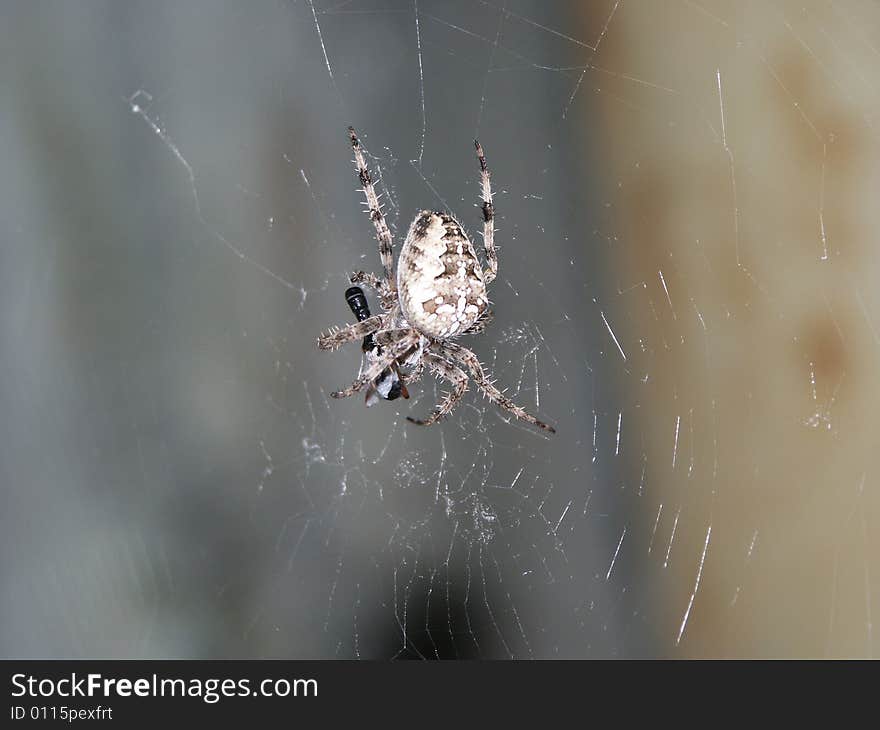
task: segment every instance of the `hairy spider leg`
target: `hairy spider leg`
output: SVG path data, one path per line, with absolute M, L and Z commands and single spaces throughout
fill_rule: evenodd
M 394 278 L 393 257 L 393 238 L 382 212 L 371 175 L 369 171 L 356 133 L 353 127 L 349 127 L 348 131 L 355 157 L 356 170 L 366 198 L 369 216 L 374 226 L 379 246 L 379 253 L 384 272 L 384 290 L 382 298 L 384 307 L 390 307 L 396 295 L 396 283 Z
M 477 356 L 467 348 L 452 342 L 443 342 L 441 346 L 441 352 L 464 365 L 470 372 L 476 384 L 489 400 L 508 412 L 518 419 L 525 421 L 551 433 L 556 433 L 556 429 L 530 414 L 498 390 L 485 374 Z
M 482 146 L 475 140 L 475 146 L 481 173 L 481 189 L 483 224 L 483 236 L 485 253 L 488 270 L 484 272 L 484 280 L 487 285 L 495 279 L 498 271 L 498 263 L 497 254 L 494 243 L 494 222 L 495 212 L 489 172 Z
M 430 369 L 438 376 L 449 382 L 453 387 L 443 398 L 429 417 L 423 420 L 407 417 L 408 421 L 418 425 L 429 426 L 448 415 L 461 400 L 468 388 L 468 377 L 462 370 L 444 359 L 427 352 L 424 357 Z
M 381 375 L 383 371 L 418 345 L 419 337 L 417 332 L 411 331 L 400 340 L 385 348 L 382 355 L 374 359 L 357 379 L 348 387 L 331 393 L 332 398 L 343 398 L 348 397 L 359 391 L 366 385 L 373 382 Z

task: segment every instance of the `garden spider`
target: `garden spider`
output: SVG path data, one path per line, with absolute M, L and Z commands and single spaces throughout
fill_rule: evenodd
M 451 214 L 422 210 L 411 223 L 399 257 L 395 276 L 391 233 L 385 220 L 354 128 L 348 127 L 356 167 L 379 244 L 379 253 L 385 275 L 381 277 L 360 271 L 350 275 L 351 284 L 364 284 L 378 293 L 383 313 L 371 316 L 362 291 L 354 286 L 346 292 L 346 299 L 359 321 L 322 334 L 317 341 L 319 349 L 334 350 L 348 342 L 363 338 L 364 360 L 359 377 L 348 387 L 330 394 L 335 398 L 346 398 L 367 386 L 367 405 L 381 397 L 392 401 L 400 395 L 408 396 L 405 384 L 419 379 L 426 368 L 453 386 L 427 419 L 406 419 L 420 425 L 431 425 L 447 415 L 460 402 L 469 384 L 465 370 L 488 399 L 513 416 L 554 434 L 556 429 L 533 416 L 500 392 L 486 375 L 476 355 L 454 340 L 461 335 L 482 332 L 490 316 L 486 286 L 496 278 L 498 265 L 494 241 L 494 212 L 489 172 L 481 145 L 474 141 L 480 167 L 484 246 L 487 269 L 483 270 L 469 238 Z

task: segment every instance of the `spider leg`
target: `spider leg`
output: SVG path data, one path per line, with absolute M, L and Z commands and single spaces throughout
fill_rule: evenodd
M 338 329 L 333 329 L 321 335 L 317 340 L 318 348 L 324 350 L 335 350 L 344 344 L 353 340 L 361 339 L 379 330 L 382 325 L 383 315 L 374 315 L 362 321 L 344 326 Z
M 475 146 L 481 172 L 481 190 L 483 222 L 483 230 L 484 248 L 488 270 L 484 272 L 484 280 L 487 285 L 496 278 L 498 267 L 498 261 L 494 241 L 494 206 L 492 200 L 493 195 L 490 180 L 490 176 L 483 150 L 479 142 L 475 140 Z
M 418 333 L 414 330 L 410 328 L 397 328 L 382 331 L 373 338 L 376 345 L 383 346 L 387 346 L 401 340 L 403 337 L 414 336 L 418 339 Z
M 399 358 L 403 356 L 411 349 L 418 344 L 418 334 L 413 331 L 388 347 L 382 355 L 372 360 L 369 365 L 350 386 L 344 389 L 332 392 L 330 397 L 337 398 L 343 398 L 348 397 L 362 389 L 365 385 L 374 381 Z
M 350 274 L 349 279 L 352 284 L 362 284 L 374 290 L 383 300 L 383 309 L 385 304 L 384 300 L 387 296 L 386 288 L 382 280 L 374 274 L 362 271 L 358 271 Z
M 410 372 L 408 373 L 402 372 L 399 373 L 401 381 L 405 384 L 416 382 L 422 377 L 425 366 L 424 361 L 421 357 Z
M 390 307 L 393 300 L 392 295 L 396 294 L 396 284 L 394 280 L 393 255 L 393 242 L 392 235 L 384 218 L 370 173 L 367 167 L 357 134 L 352 126 L 348 130 L 355 157 L 356 168 L 367 202 L 369 215 L 374 226 L 379 246 L 379 253 L 384 271 L 384 281 L 383 306 Z
M 431 425 L 447 415 L 457 405 L 464 395 L 468 386 L 468 377 L 461 369 L 441 358 L 426 352 L 424 358 L 432 371 L 452 384 L 453 389 L 447 393 L 429 417 L 423 420 L 407 417 L 408 421 L 418 425 L 427 426 Z
M 365 401 L 366 406 L 370 407 L 381 399 L 394 400 L 402 396 L 406 399 L 410 397 L 395 361 L 380 374 L 378 378 L 367 385 Z M 367 353 L 366 357 L 370 359 L 371 355 Z M 365 363 L 371 361 L 367 359 Z
M 532 424 L 551 433 L 555 433 L 556 429 L 533 416 L 516 404 L 495 387 L 485 374 L 477 356 L 469 350 L 455 343 L 445 342 L 442 347 L 441 352 L 464 365 L 470 372 L 472 377 L 479 388 L 486 396 L 491 401 L 517 418 Z

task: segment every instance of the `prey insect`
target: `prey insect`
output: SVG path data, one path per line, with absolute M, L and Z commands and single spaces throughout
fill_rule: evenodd
M 365 402 L 368 407 L 374 405 L 380 398 L 388 400 L 395 400 L 400 397 L 409 398 L 409 394 L 399 375 L 397 363 L 392 363 L 373 381 L 366 386 L 366 393 Z M 363 291 L 360 287 L 352 286 L 345 291 L 345 299 L 358 322 L 362 322 L 371 316 L 369 305 Z M 362 347 L 363 355 L 361 369 L 361 373 L 382 358 L 382 348 L 374 342 L 373 333 L 369 333 L 362 339 Z

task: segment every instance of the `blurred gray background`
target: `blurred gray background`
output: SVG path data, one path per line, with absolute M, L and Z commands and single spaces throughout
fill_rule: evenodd
M 877 57 L 859 27 L 879 21 L 876 7 L 738 9 L 736 3 L 552 2 L 273 0 L 269 2 L 5 2 L 0 5 L 0 408 L 0 655 L 8 657 L 486 658 L 873 654 L 878 565 L 872 409 L 847 411 L 847 402 L 875 402 L 875 387 L 857 376 L 876 367 L 878 303 L 870 294 L 874 243 L 856 247 L 859 191 L 874 188 L 839 151 L 843 141 L 873 140 Z M 479 227 L 478 178 L 471 140 L 479 135 L 493 173 L 501 270 L 491 293 L 496 321 L 471 345 L 508 393 L 559 428 L 553 439 L 506 419 L 474 391 L 443 425 L 419 431 L 404 416 L 428 414 L 440 391 L 429 377 L 413 389 L 413 399 L 365 408 L 360 397 L 341 402 L 327 396 L 358 373 L 359 348 L 320 353 L 313 343 L 319 331 L 352 318 L 342 297 L 349 270 L 380 270 L 372 228 L 363 210 L 345 130 L 352 123 L 360 133 L 398 243 L 417 209 L 450 209 L 475 236 Z

